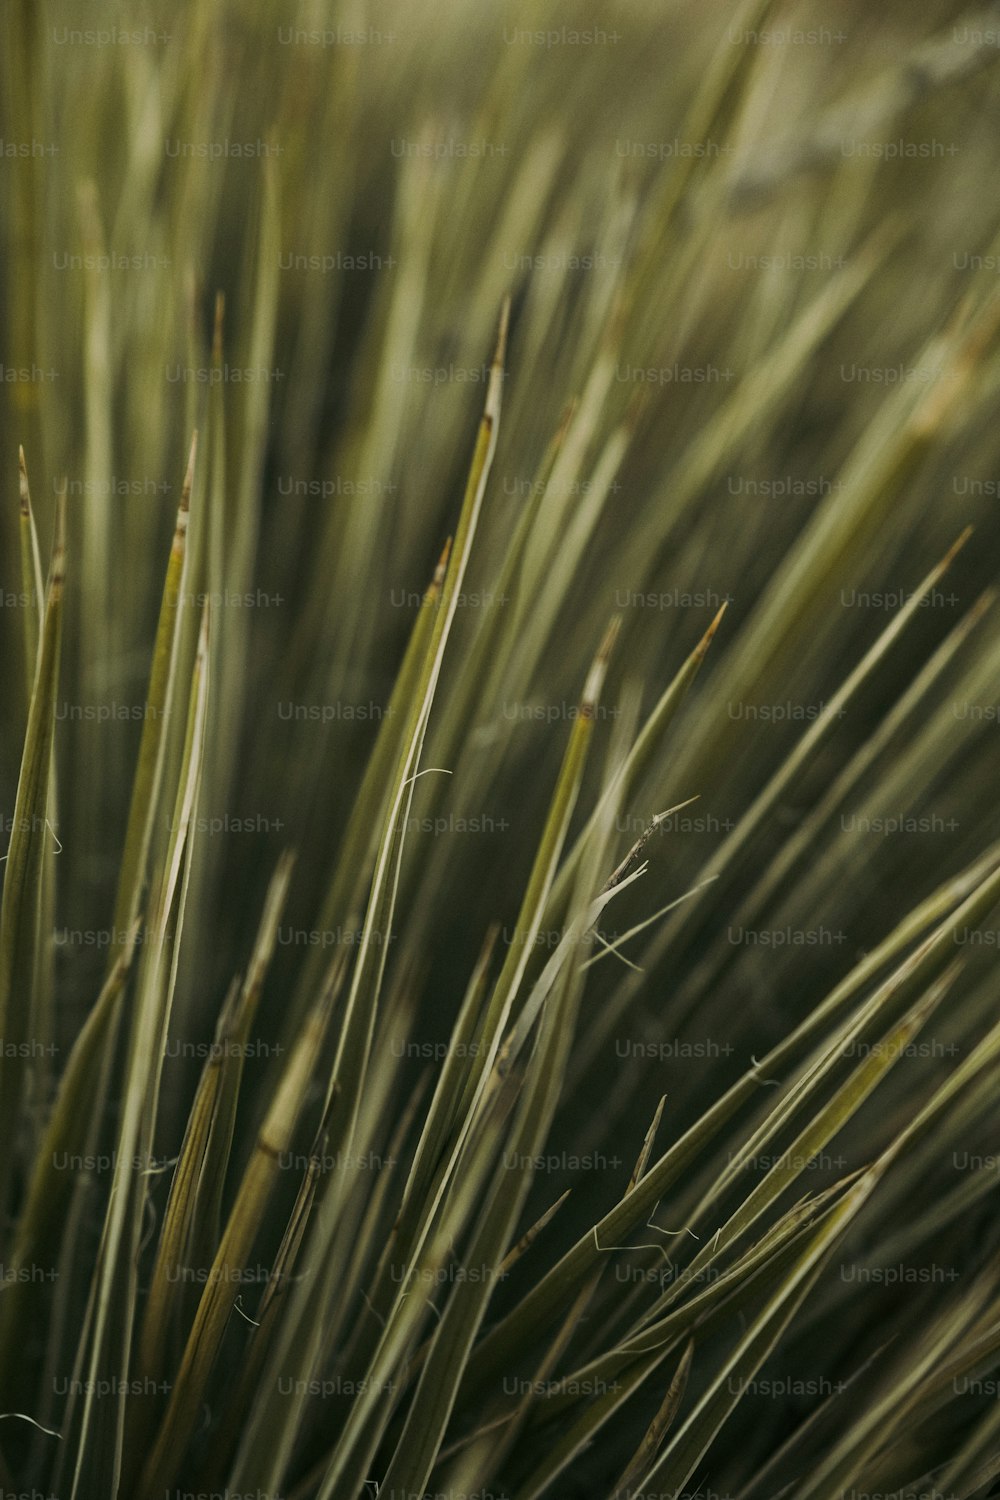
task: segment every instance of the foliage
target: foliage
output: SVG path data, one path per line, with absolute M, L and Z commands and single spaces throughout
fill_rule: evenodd
M 360 1496 L 851 1497 L 1000 1494 L 996 965 L 1000 838 L 995 802 L 997 342 L 996 16 L 940 3 L 841 14 L 768 3 L 602 7 L 601 19 L 540 3 L 480 8 L 208 0 L 187 12 L 10 0 L 3 64 L 3 433 L 11 502 L 2 513 L 3 889 L 0 913 L 0 1494 L 35 1486 L 67 1500 L 197 1493 L 347 1500 Z

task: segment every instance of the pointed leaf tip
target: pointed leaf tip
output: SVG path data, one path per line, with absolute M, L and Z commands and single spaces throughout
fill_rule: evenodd
M 695 658 L 699 661 L 703 660 L 721 623 L 723 617 L 728 607 L 728 599 L 722 604 L 695 650 Z
M 581 712 L 584 717 L 593 717 L 607 670 L 608 664 L 622 624 L 621 614 L 612 617 L 589 672 L 584 689 L 581 706 Z

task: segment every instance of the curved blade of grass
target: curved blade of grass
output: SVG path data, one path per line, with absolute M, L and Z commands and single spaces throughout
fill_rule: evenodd
M 319 930 L 330 930 L 346 912 L 354 911 L 377 853 L 378 835 L 384 819 L 393 770 L 399 758 L 403 730 L 398 728 L 411 701 L 424 666 L 452 546 L 450 538 L 444 547 L 431 582 L 425 592 L 396 677 L 385 716 L 381 719 L 373 750 L 369 756 L 340 847 L 337 866 L 320 912 Z M 322 959 L 319 954 L 305 963 L 292 1012 L 292 1023 L 304 999 L 318 982 Z
M 539 1392 L 544 1390 L 587 1312 L 601 1279 L 602 1267 L 582 1287 L 536 1370 L 527 1392 L 510 1417 L 500 1420 L 498 1435 L 480 1443 L 480 1454 L 470 1456 L 470 1461 L 487 1465 L 491 1472 L 500 1472 L 531 1416 Z M 617 726 L 614 746 L 609 749 L 605 783 L 608 789 L 615 787 L 625 747 L 631 741 L 635 727 L 635 712 Z M 569 1191 L 526 1232 L 503 1260 L 500 1269 L 501 1276 L 524 1254 L 567 1196 Z M 602 817 L 596 827 L 596 835 L 586 853 L 589 865 L 594 868 L 601 850 L 611 842 L 611 815 L 620 811 L 620 804 L 605 802 Z M 645 1169 L 665 1100 L 661 1100 L 645 1138 L 630 1179 L 631 1187 Z M 624 871 L 644 842 L 640 839 L 629 855 L 605 882 L 602 894 L 611 893 L 621 884 Z M 509 1038 L 502 1049 L 496 1072 L 501 1078 L 514 1041 Z M 476 1440 L 474 1436 L 458 1443 L 459 1449 Z M 528 1008 L 520 1014 L 518 1025 L 526 1020 Z M 593 923 L 592 905 L 585 921 Z M 575 923 L 568 936 L 574 936 Z M 587 965 L 580 965 L 581 974 Z
M 841 1240 L 875 1188 L 880 1174 L 875 1166 L 847 1191 L 840 1203 L 830 1210 L 823 1226 L 811 1236 L 793 1264 L 739 1340 L 737 1347 L 701 1396 L 694 1409 L 647 1473 L 646 1484 L 673 1494 L 683 1487 L 735 1408 L 743 1390 L 779 1342 L 799 1308 L 816 1283 L 837 1243 Z
M 719 876 L 730 870 L 736 858 L 773 812 L 795 778 L 828 736 L 849 703 L 858 693 L 910 622 L 918 616 L 922 602 L 938 584 L 971 534 L 971 528 L 966 528 L 941 561 L 932 568 L 825 705 L 728 835 L 705 868 L 705 873 Z M 658 962 L 677 934 L 695 919 L 704 900 L 703 896 L 679 911 L 674 920 L 658 933 L 649 950 L 647 961 L 650 965 Z M 620 999 L 609 1008 L 617 1010 L 621 1004 Z
M 111 1371 L 127 1370 L 136 1295 L 137 1257 L 145 1198 L 145 1178 L 138 1173 L 137 1163 L 150 1160 L 158 1090 L 177 963 L 189 853 L 188 835 L 195 808 L 202 767 L 209 684 L 209 607 L 206 603 L 189 693 L 186 741 L 165 858 L 156 889 L 148 941 L 143 949 L 110 1197 L 92 1282 L 91 1298 L 76 1362 L 86 1368 L 78 1435 L 72 1458 L 72 1500 L 92 1492 L 97 1475 L 112 1476 L 117 1487 L 123 1455 L 125 1393 L 119 1383 L 112 1399 L 99 1406 L 101 1383 Z
M 386 1489 L 423 1492 L 459 1392 L 463 1371 L 493 1290 L 489 1278 L 479 1282 L 456 1282 L 435 1335 L 384 1482 Z M 508 1148 L 517 1162 L 533 1160 L 548 1133 L 570 1047 L 575 1006 L 582 986 L 582 977 L 574 965 L 566 965 L 561 983 L 540 1017 L 538 1041 L 527 1069 Z M 498 1171 L 467 1252 L 469 1265 L 498 1267 L 504 1259 L 530 1184 L 530 1173 L 522 1168 L 514 1185 L 509 1181 L 511 1174 L 504 1165 Z M 573 931 L 578 943 L 588 929 L 589 893 L 596 879 L 591 867 L 601 856 L 601 841 L 595 839 L 590 858 L 579 873 Z M 596 704 L 600 694 L 610 642 L 606 641 L 594 664 L 584 692 L 584 709 L 573 728 L 592 727 Z M 346 1492 L 333 1484 L 336 1467 L 332 1468 L 319 1500 L 329 1500 Z
M 373 933 L 382 938 L 391 928 L 391 915 L 406 820 L 400 816 L 412 799 L 413 782 L 445 650 L 473 540 L 496 444 L 510 305 L 505 302 L 487 395 L 459 522 L 444 579 L 440 603 L 432 621 L 426 656 L 410 703 L 389 806 L 383 827 L 367 913 L 331 1078 L 338 1083 L 349 1081 L 350 1095 L 345 1097 L 341 1112 L 348 1133 L 344 1145 L 350 1148 L 375 1012 L 375 1001 L 384 965 L 386 946 L 383 940 L 373 944 Z
M 58 798 L 56 765 L 54 758 L 50 768 L 47 816 L 52 837 L 44 843 L 39 904 L 39 936 L 31 1004 L 33 1031 L 39 1046 L 35 1049 L 36 1096 L 40 1101 L 50 1097 L 51 1060 L 55 1030 L 52 1013 L 53 977 L 53 953 L 47 937 L 55 925 L 55 831 L 58 827 Z M 20 544 L 25 656 L 27 695 L 29 709 L 38 662 L 40 635 L 44 620 L 45 596 L 37 531 L 32 507 L 23 447 L 19 447 Z
M 192 438 L 160 606 L 141 738 L 116 895 L 114 924 L 117 931 L 129 930 L 138 911 L 146 874 L 146 867 L 163 770 L 164 729 L 172 707 L 177 666 L 177 646 L 181 621 L 181 605 L 185 584 L 189 508 L 197 449 L 197 432 Z
M 199 1209 L 188 1247 L 194 1265 L 203 1266 L 210 1263 L 220 1239 L 223 1190 L 234 1138 L 235 1122 L 247 1045 L 266 976 L 273 956 L 279 921 L 283 910 L 294 865 L 294 855 L 287 851 L 280 858 L 268 887 L 253 949 L 234 1018 L 234 1028 L 223 1053 L 220 1082 L 212 1124 L 210 1149 L 201 1171 L 198 1186 Z
M 108 1012 L 119 1004 L 134 955 L 139 921 L 107 977 L 98 998 L 74 1046 L 60 1083 L 58 1093 L 35 1159 L 35 1165 L 18 1219 L 11 1264 L 14 1268 L 40 1263 L 45 1247 L 57 1238 L 57 1226 L 67 1218 L 69 1198 L 74 1189 L 73 1179 L 55 1164 L 70 1155 L 77 1144 L 80 1119 L 95 1119 L 98 1099 L 102 1096 L 102 1062 L 108 1061 L 105 1045 Z M 19 1360 L 32 1298 L 33 1282 L 17 1279 L 9 1285 L 0 1301 L 0 1392 L 7 1393 L 13 1378 L 12 1363 Z
M 178 1287 L 177 1272 L 187 1264 L 186 1253 L 197 1208 L 197 1188 L 210 1145 L 215 1114 L 218 1105 L 223 1057 L 236 1028 L 236 1011 L 239 998 L 239 980 L 234 981 L 219 1018 L 213 1048 L 203 1068 L 172 1181 L 163 1220 L 137 1352 L 137 1364 L 141 1378 L 160 1379 L 170 1343 L 168 1333 L 176 1305 L 182 1294 Z
M 656 1454 L 679 1409 L 686 1387 L 694 1349 L 694 1342 L 689 1342 L 669 1386 L 661 1406 L 649 1427 L 638 1450 L 613 1489 L 611 1500 L 628 1500 L 632 1494 L 643 1489 Z
M 987 592 L 976 602 L 915 677 L 910 685 L 878 725 L 874 732 L 834 779 L 829 788 L 808 811 L 799 825 L 782 844 L 733 916 L 731 926 L 751 928 L 768 902 L 788 879 L 797 864 L 801 865 L 821 835 L 822 829 L 894 738 L 901 733 L 919 707 L 926 707 L 926 696 L 994 602 L 993 594 Z M 702 992 L 716 980 L 725 962 L 725 955 L 710 954 L 698 968 L 684 987 L 683 994 Z
M 723 604 L 700 640 L 662 694 L 644 725 L 619 772 L 620 783 L 611 786 L 603 796 L 620 796 L 623 806 L 628 807 L 635 789 L 649 770 L 660 748 L 667 729 L 680 709 L 698 673 L 721 622 L 727 606 Z M 585 841 L 601 814 L 602 803 L 598 803 L 560 870 L 552 890 L 546 915 L 554 925 L 567 897 L 572 877 Z
M 0 905 L 0 1036 L 6 1042 L 0 1054 L 0 1139 L 6 1144 L 0 1160 L 0 1215 L 7 1201 L 14 1165 L 14 1144 L 27 1082 L 26 1045 L 33 1034 L 35 988 L 46 842 L 52 837 L 47 824 L 60 652 L 65 561 L 65 491 L 58 502 L 55 537 L 46 594 L 45 611 L 17 788 L 12 829 L 4 865 L 2 901 Z
M 354 1405 L 326 1477 L 325 1494 L 350 1488 L 358 1463 L 348 1470 L 352 1444 L 361 1432 L 394 1359 L 392 1350 L 399 1344 L 410 1317 L 400 1318 L 404 1290 L 412 1272 L 429 1248 L 442 1202 L 477 1122 L 485 1117 L 486 1090 L 499 1053 L 503 1027 L 511 1008 L 525 960 L 521 945 L 512 945 L 495 987 L 479 1033 L 475 1056 L 463 1059 L 464 1069 L 449 1069 L 452 1100 L 442 1093 L 435 1135 L 449 1112 L 460 1123 L 456 1138 L 449 1143 L 446 1155 L 436 1164 L 429 1157 L 430 1137 L 417 1170 L 428 1179 L 421 1197 L 408 1196 L 394 1236 L 391 1261 L 384 1268 L 392 1273 L 389 1283 L 383 1277 L 377 1290 L 379 1321 L 383 1326 L 372 1353 L 364 1394 Z M 582 778 L 585 757 L 593 732 L 597 702 L 615 632 L 612 627 L 602 643 L 584 689 L 580 713 L 575 719 L 519 918 L 526 928 L 537 927 Z M 560 967 L 564 976 L 568 967 L 565 957 Z M 466 1025 L 471 1019 L 471 1004 L 466 1014 Z M 463 1089 L 462 1070 L 469 1074 Z
M 38 650 L 45 609 L 44 586 L 37 533 L 32 507 L 23 447 L 19 447 L 19 488 L 20 514 L 19 528 L 21 571 L 21 585 L 26 604 L 23 615 L 26 662 L 26 678 L 29 702 L 38 664 Z
M 525 1500 L 537 1500 L 592 1441 L 597 1433 L 621 1408 L 655 1371 L 668 1355 L 669 1349 L 665 1348 L 637 1359 L 626 1372 L 609 1384 L 593 1383 L 593 1396 L 582 1413 L 561 1428 L 544 1460 L 518 1488 L 518 1495 Z
M 207 1382 L 239 1291 L 238 1277 L 233 1274 L 245 1263 L 257 1234 L 265 1207 L 277 1180 L 279 1158 L 290 1145 L 317 1060 L 329 1012 L 329 994 L 316 1007 L 301 1034 L 274 1095 L 242 1181 L 198 1307 L 161 1426 L 144 1466 L 137 1493 L 151 1500 L 162 1493 L 177 1470 L 195 1426 Z
M 326 1135 L 325 1119 L 320 1128 L 304 1174 L 255 1319 L 257 1327 L 251 1340 L 236 1388 L 231 1394 L 217 1431 L 213 1436 L 209 1475 L 203 1482 L 207 1490 L 222 1489 L 226 1472 L 250 1409 L 272 1338 L 286 1285 L 295 1268 L 315 1199 L 322 1169 L 322 1158 Z
M 511 643 L 504 631 L 502 615 L 495 602 L 490 603 L 460 671 L 458 680 L 449 696 L 434 736 L 433 754 L 436 761 L 450 765 L 461 745 L 469 723 L 474 722 L 483 705 L 493 701 L 499 686 L 499 676 L 506 662 Z M 569 404 L 542 458 L 527 501 L 519 515 L 504 556 L 493 592 L 496 599 L 516 599 L 520 586 L 520 578 L 535 519 L 543 503 L 557 458 L 562 448 L 576 409 L 574 402 Z

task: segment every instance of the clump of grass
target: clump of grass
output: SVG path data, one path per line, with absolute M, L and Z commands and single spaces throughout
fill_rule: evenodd
M 997 213 L 987 192 L 998 93 L 987 17 L 931 3 L 874 21 L 850 4 L 838 35 L 808 6 L 616 8 L 599 24 L 526 1 L 499 17 L 406 11 L 210 0 L 183 22 L 152 4 L 131 35 L 103 0 L 80 27 L 16 0 L 4 59 L 3 434 L 10 483 L 0 612 L 5 830 L 0 943 L 0 1491 L 90 1497 L 252 1493 L 294 1500 L 504 1496 L 986 1496 L 1000 1492 L 995 973 L 1000 844 L 992 787 L 996 722 Z

